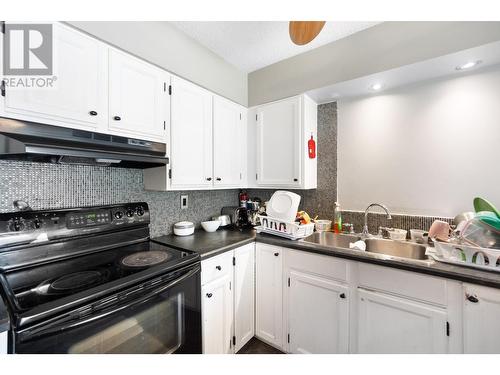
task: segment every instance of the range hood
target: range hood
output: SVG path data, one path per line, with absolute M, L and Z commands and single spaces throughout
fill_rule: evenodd
M 66 164 L 77 164 L 109 166 L 144 169 L 168 164 L 168 160 L 165 156 L 166 152 L 166 145 L 162 143 L 73 129 L 0 117 L 0 159 L 17 160 Z

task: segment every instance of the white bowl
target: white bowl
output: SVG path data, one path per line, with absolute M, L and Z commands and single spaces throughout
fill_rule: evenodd
M 214 221 L 209 221 L 201 222 L 201 225 L 206 232 L 214 232 L 218 229 L 221 224 L 221 221 L 217 220 L 212 220 Z

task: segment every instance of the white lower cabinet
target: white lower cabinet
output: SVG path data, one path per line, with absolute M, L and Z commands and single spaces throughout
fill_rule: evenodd
M 486 287 L 469 284 L 464 284 L 463 293 L 463 318 L 464 340 L 464 353 L 500 353 L 500 290 Z
M 255 307 L 255 244 L 252 243 L 234 250 L 234 318 L 234 351 L 237 352 L 254 336 L 255 330 L 255 313 L 254 315 Z
M 237 352 L 242 347 L 254 336 L 254 302 L 255 298 L 254 287 L 254 252 L 255 244 L 252 243 L 224 253 L 215 257 L 202 261 L 202 286 L 201 290 L 202 308 L 202 331 L 203 353 L 210 354 L 224 354 Z
M 448 352 L 447 317 L 446 310 L 430 305 L 415 302 L 411 300 L 376 292 L 360 289 L 358 291 L 358 314 L 357 337 L 359 353 L 406 353 L 410 354 L 421 353 L 444 353 Z
M 226 274 L 202 286 L 202 317 L 203 321 L 202 325 L 203 349 L 203 353 L 210 354 L 223 354 L 230 353 L 232 349 L 232 324 L 233 316 L 232 312 L 233 306 L 232 299 L 232 290 L 231 279 L 232 273 L 226 273 Z
M 289 277 L 289 286 L 287 302 L 288 318 L 288 332 L 289 352 L 294 353 L 348 353 L 348 344 L 349 310 L 347 297 L 348 287 L 326 278 L 292 270 L 288 273 Z
M 0 332 L 0 354 L 7 354 L 8 338 L 8 332 L 6 331 L 2 332 Z
M 282 297 L 283 287 L 283 251 L 281 248 L 265 244 L 257 243 L 256 248 L 256 300 L 255 335 L 260 339 L 278 348 L 283 349 L 283 311 L 282 307 L 283 303 Z

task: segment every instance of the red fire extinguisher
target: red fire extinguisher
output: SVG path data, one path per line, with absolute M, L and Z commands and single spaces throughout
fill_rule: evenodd
M 308 154 L 310 159 L 314 159 L 316 156 L 316 143 L 313 137 L 313 134 L 311 134 L 311 138 L 308 141 Z

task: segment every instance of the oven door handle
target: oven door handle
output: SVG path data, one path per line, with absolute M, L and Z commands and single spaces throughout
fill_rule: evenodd
M 145 302 L 153 298 L 160 293 L 175 286 L 180 283 L 193 276 L 200 271 L 200 266 L 198 265 L 186 273 L 170 282 L 162 285 L 137 299 L 134 298 L 133 300 L 119 306 L 96 315 L 86 315 L 77 320 L 74 319 L 71 312 L 65 317 L 48 325 L 45 325 L 36 329 L 28 329 L 22 334 L 23 338 L 20 341 L 26 341 L 36 337 L 53 333 L 57 333 L 66 330 L 91 322 L 98 320 L 128 308 Z

